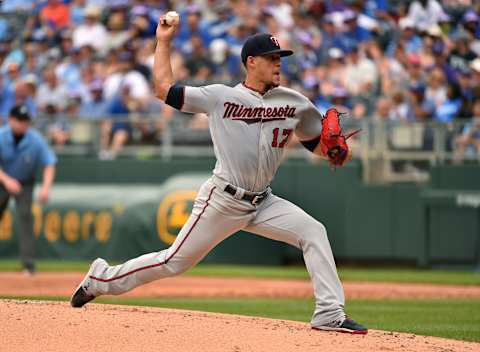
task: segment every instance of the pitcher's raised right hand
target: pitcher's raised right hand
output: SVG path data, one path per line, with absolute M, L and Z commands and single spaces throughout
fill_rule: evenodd
M 163 14 L 160 18 L 157 27 L 156 31 L 156 35 L 157 41 L 159 41 L 170 42 L 172 39 L 177 29 L 178 29 L 179 23 L 175 23 L 172 25 L 168 25 L 165 18 L 165 14 Z

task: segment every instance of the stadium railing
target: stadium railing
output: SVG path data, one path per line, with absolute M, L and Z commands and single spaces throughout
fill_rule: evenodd
M 363 178 L 366 183 L 412 182 L 426 182 L 429 178 L 429 168 L 433 165 L 452 163 L 480 163 L 480 155 L 470 149 L 469 154 L 459 155 L 455 142 L 471 119 L 447 124 L 435 122 L 414 122 L 365 120 L 348 120 L 343 124 L 346 131 L 360 128 L 362 131 L 349 141 L 356 159 L 361 159 Z M 35 119 L 35 125 L 48 137 L 53 125 L 66 130 L 71 134 L 68 143 L 64 145 L 53 145 L 59 156 L 75 156 L 96 157 L 100 151 L 100 132 L 103 121 L 127 123 L 131 126 L 131 138 L 117 157 L 160 158 L 167 160 L 178 156 L 189 157 L 214 156 L 210 134 L 207 128 L 192 128 L 190 115 L 175 116 L 167 122 L 157 115 L 138 115 L 107 117 L 95 120 L 80 116 L 73 119 L 54 119 L 43 116 Z M 288 158 L 312 159 L 310 153 L 297 144 L 288 151 Z

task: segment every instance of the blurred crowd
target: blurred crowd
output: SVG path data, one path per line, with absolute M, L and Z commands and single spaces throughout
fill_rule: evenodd
M 25 103 L 33 115 L 51 118 L 46 130 L 52 142 L 59 145 L 71 143 L 71 122 L 80 119 L 106 119 L 100 126 L 102 157 L 111 158 L 134 136 L 141 142 L 157 143 L 164 125 L 175 113 L 154 97 L 151 77 L 157 20 L 162 13 L 173 9 L 180 13 L 180 27 L 174 42 L 173 66 L 176 79 L 184 84 L 203 85 L 212 82 L 235 84 L 243 79 L 244 72 L 239 57 L 244 40 L 250 35 L 259 32 L 269 32 L 277 37 L 282 47 L 294 49 L 295 55 L 283 61 L 284 84 L 299 90 L 310 98 L 321 111 L 334 104 L 348 110 L 353 118 L 408 122 L 419 121 L 434 121 L 447 124 L 457 121 L 465 121 L 466 125 L 451 141 L 452 148 L 462 153 L 476 153 L 480 146 L 480 3 L 468 0 L 425 0 L 405 1 L 371 0 L 257 0 L 194 0 L 188 1 L 127 0 L 4 0 L 1 5 L 0 28 L 0 63 L 1 77 L 0 116 L 5 122 L 9 109 L 16 103 Z M 183 118 L 192 129 L 206 129 L 205 116 L 196 115 Z M 147 123 L 124 121 L 125 116 L 148 116 L 156 117 Z

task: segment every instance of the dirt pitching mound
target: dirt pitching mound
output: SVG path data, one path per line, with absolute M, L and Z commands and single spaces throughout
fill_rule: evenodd
M 0 340 L 9 352 L 102 351 L 144 351 L 245 352 L 249 351 L 262 352 L 325 351 L 334 352 L 363 351 L 431 351 L 446 352 L 459 351 L 464 352 L 479 351 L 480 344 L 445 339 L 371 330 L 367 336 L 358 336 L 336 333 L 314 331 L 305 323 L 289 321 L 221 314 L 154 308 L 123 307 L 110 305 L 91 304 L 81 309 L 74 309 L 64 302 L 53 302 L 0 300 L 0 320 L 2 324 L 0 331 Z

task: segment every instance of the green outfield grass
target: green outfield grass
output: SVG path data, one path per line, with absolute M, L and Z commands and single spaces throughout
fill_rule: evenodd
M 394 282 L 424 283 L 439 284 L 462 285 L 480 285 L 480 273 L 461 271 L 429 270 L 424 270 L 393 268 L 371 268 L 339 267 L 339 274 L 342 280 L 351 281 Z M 279 278 L 290 279 L 309 279 L 308 274 L 304 267 L 300 266 L 271 266 L 223 265 L 201 264 L 188 271 L 185 275 L 194 276 L 235 277 Z M 86 272 L 89 266 L 89 262 L 71 261 L 38 261 L 38 268 L 40 272 Z M 0 271 L 21 271 L 18 261 L 8 260 L 0 260 Z
M 350 316 L 372 329 L 412 333 L 420 335 L 435 336 L 470 341 L 480 342 L 480 300 L 348 300 L 346 310 Z M 314 306 L 313 300 L 309 299 L 150 299 L 128 298 L 109 298 L 98 298 L 95 303 L 146 306 L 182 309 L 245 315 L 266 317 L 309 322 Z M 35 299 L 66 300 L 66 297 L 22 297 L 22 299 Z

